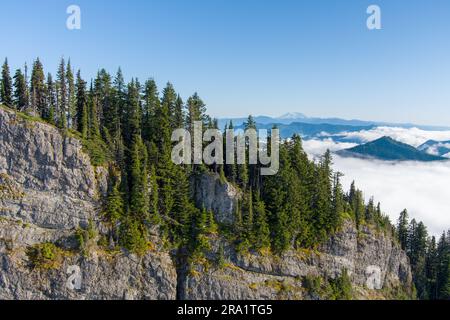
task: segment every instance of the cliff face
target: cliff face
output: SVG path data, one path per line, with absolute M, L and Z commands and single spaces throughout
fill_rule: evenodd
M 278 258 L 268 253 L 254 253 L 240 254 L 222 237 L 211 238 L 211 251 L 205 260 L 187 263 L 185 259 L 176 259 L 159 245 L 159 239 L 151 239 L 155 246 L 142 258 L 120 251 L 110 251 L 93 244 L 87 255 L 72 249 L 76 227 L 87 225 L 90 219 L 103 231 L 99 211 L 101 198 L 107 187 L 106 169 L 93 167 L 77 139 L 63 136 L 57 128 L 39 122 L 28 120 L 10 111 L 0 108 L 0 299 L 269 299 L 307 299 L 328 298 L 323 289 L 326 282 L 319 283 L 313 279 L 336 279 L 346 271 L 353 286 L 355 298 L 390 298 L 399 293 L 410 294 L 412 288 L 410 267 L 405 254 L 389 236 L 368 227 L 358 231 L 351 222 L 346 222 L 341 231 L 316 250 L 291 251 Z M 240 194 L 238 190 L 215 175 L 206 174 L 193 181 L 193 195 L 198 205 L 214 211 L 218 222 L 231 225 Z M 33 249 L 49 243 L 55 243 L 59 249 L 52 251 L 53 265 L 37 268 Z M 223 263 L 215 265 L 220 247 L 224 249 Z M 311 281 L 317 284 L 311 288 Z
M 28 120 L 10 111 L 0 108 L 0 299 L 176 299 L 176 272 L 168 253 L 154 251 L 141 258 L 121 252 L 105 252 L 97 248 L 87 257 L 70 249 L 76 227 L 85 227 L 90 219 L 99 226 L 99 209 L 101 197 L 107 189 L 106 172 L 103 168 L 94 168 L 90 163 L 89 157 L 83 153 L 81 143 L 75 138 L 62 136 L 58 129 L 43 123 Z M 34 267 L 30 251 L 33 247 L 44 243 L 57 243 L 61 247 L 66 249 L 53 252 L 55 265 L 45 268 Z
M 405 253 L 385 234 L 369 228 L 357 231 L 353 223 L 347 221 L 340 232 L 335 235 L 325 244 L 314 250 L 290 251 L 280 257 L 275 257 L 268 253 L 251 253 L 239 254 L 223 240 L 217 239 L 214 243 L 210 260 L 218 259 L 219 245 L 224 249 L 224 263 L 220 268 L 202 261 L 193 265 L 184 275 L 182 297 L 186 299 L 314 299 L 327 298 L 327 292 L 319 288 L 309 288 L 306 284 L 309 280 L 320 279 L 322 287 L 326 286 L 325 279 L 334 280 L 347 273 L 353 288 L 353 297 L 360 299 L 408 298 L 412 296 L 412 278 L 408 259 Z
M 0 183 L 3 187 L 0 195 L 1 215 L 46 228 L 59 229 L 67 229 L 86 224 L 89 218 L 96 218 L 93 214 L 99 203 L 100 193 L 105 191 L 106 185 L 106 178 L 104 170 L 95 168 L 90 165 L 89 157 L 83 153 L 81 144 L 77 139 L 62 136 L 57 129 L 45 124 L 35 121 L 27 121 L 14 113 L 0 109 Z

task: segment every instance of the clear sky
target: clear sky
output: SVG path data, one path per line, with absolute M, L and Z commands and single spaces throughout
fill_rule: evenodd
M 142 81 L 153 76 L 161 86 L 170 80 L 184 98 L 197 90 L 213 116 L 243 116 L 249 114 L 280 115 L 287 112 L 301 112 L 311 116 L 329 116 L 442 125 L 450 125 L 450 0 L 186 0 L 132 0 L 124 1 L 108 0 L 28 0 L 8 1 L 2 0 L 0 26 L 2 33 L 0 44 L 0 57 L 7 56 L 13 69 L 39 56 L 47 70 L 53 73 L 61 56 L 70 57 L 74 66 L 81 69 L 85 78 L 91 78 L 101 66 L 113 73 L 121 66 L 127 78 L 137 76 Z M 82 30 L 69 31 L 66 27 L 66 8 L 71 4 L 80 5 Z M 366 26 L 366 9 L 372 3 L 381 7 L 382 30 L 368 30 Z

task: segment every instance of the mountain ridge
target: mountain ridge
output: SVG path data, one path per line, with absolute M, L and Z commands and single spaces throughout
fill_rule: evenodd
M 351 148 L 338 151 L 336 153 L 342 156 L 354 156 L 366 158 L 372 158 L 389 161 L 443 161 L 448 159 L 438 156 L 432 155 L 417 149 L 410 145 L 398 141 L 388 136 L 384 136 L 380 138 L 361 145 L 356 146 Z

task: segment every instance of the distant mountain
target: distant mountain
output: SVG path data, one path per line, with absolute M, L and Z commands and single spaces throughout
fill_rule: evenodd
M 450 157 L 450 141 L 444 141 L 428 140 L 428 141 L 418 147 L 418 150 L 428 153 L 433 155 Z
M 254 117 L 255 122 L 259 124 L 268 125 L 279 124 L 288 125 L 296 123 L 313 124 L 324 124 L 350 126 L 385 126 L 392 127 L 411 128 L 415 127 L 424 130 L 433 131 L 450 130 L 450 127 L 420 125 L 408 123 L 397 123 L 381 122 L 360 120 L 354 119 L 350 120 L 338 118 L 326 118 L 308 117 L 301 113 L 294 112 L 285 114 L 280 117 L 258 116 Z M 240 126 L 247 120 L 246 116 L 241 118 L 223 118 L 219 119 L 219 127 L 223 129 L 228 122 L 232 119 L 234 126 Z
M 410 145 L 398 141 L 386 136 L 371 142 L 348 149 L 338 151 L 337 154 L 344 156 L 350 156 L 368 158 L 374 158 L 382 160 L 395 161 L 430 161 L 449 160 L 442 157 L 429 154 L 419 150 Z
M 292 113 L 287 113 L 283 115 L 276 119 L 280 119 L 293 120 L 305 119 L 307 118 L 304 114 L 296 112 L 290 112 Z
M 326 137 L 330 137 L 328 136 L 331 135 L 343 132 L 355 132 L 363 130 L 369 130 L 374 128 L 376 126 L 358 126 L 346 125 L 322 124 L 314 124 L 297 122 L 289 124 L 275 123 L 265 124 L 257 123 L 257 129 L 264 129 L 268 130 L 272 129 L 274 125 L 280 130 L 280 136 L 284 139 L 292 137 L 293 134 L 299 134 L 302 138 L 307 139 L 316 138 L 320 138 L 322 133 L 327 133 Z M 234 127 L 237 129 L 243 129 L 244 125 Z

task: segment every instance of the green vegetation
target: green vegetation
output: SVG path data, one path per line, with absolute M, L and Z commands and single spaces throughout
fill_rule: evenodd
M 430 237 L 424 224 L 413 219 L 409 222 L 406 208 L 400 215 L 397 225 L 397 234 L 398 240 L 401 246 L 406 252 L 410 260 L 413 274 L 413 279 L 417 293 L 418 299 L 450 299 L 450 229 L 446 234 L 445 231 L 437 242 L 434 236 Z
M 3 103 L 18 111 L 57 126 L 65 133 L 81 140 L 94 165 L 109 165 L 111 171 L 108 192 L 103 210 L 105 220 L 110 224 L 110 241 L 134 252 L 144 253 L 148 247 L 149 229 L 157 227 L 165 242 L 174 247 L 185 247 L 197 254 L 202 255 L 209 250 L 209 238 L 219 232 L 212 213 L 197 207 L 191 198 L 190 184 L 207 171 L 220 175 L 222 181 L 229 181 L 239 188 L 243 196 L 236 211 L 236 221 L 230 232 L 235 235 L 234 242 L 238 250 L 281 253 L 292 248 L 309 248 L 321 243 L 340 227 L 344 211 L 349 213 L 358 223 L 366 219 L 366 208 L 361 192 L 347 196 L 342 190 L 338 174 L 331 171 L 331 156 L 328 151 L 318 163 L 310 161 L 303 150 L 300 137 L 296 135 L 281 145 L 280 155 L 281 167 L 278 175 L 260 177 L 260 165 L 174 165 L 171 160 L 172 143 L 171 132 L 179 127 L 193 130 L 194 121 L 201 121 L 204 128 L 217 128 L 217 121 L 210 118 L 206 113 L 206 106 L 197 93 L 188 98 L 185 104 L 172 85 L 168 82 L 160 97 L 155 81 L 151 79 L 142 84 L 136 78 L 126 85 L 120 68 L 114 78 L 102 68 L 88 88 L 79 71 L 75 75 L 69 63 L 61 59 L 54 82 L 51 74 L 45 75 L 42 63 L 38 59 L 33 63 L 32 74 L 29 87 L 21 69 L 17 70 L 14 84 L 8 80 L 8 64 L 3 65 Z M 256 128 L 256 123 L 250 115 L 245 128 Z M 14 93 L 14 99 L 10 101 L 8 97 L 10 91 Z M 234 128 L 231 121 L 226 128 Z M 80 242 L 87 240 L 80 236 Z M 382 219 L 380 212 L 376 218 Z
M 88 256 L 90 247 L 91 247 L 96 244 L 97 236 L 98 238 L 98 233 L 96 229 L 92 220 L 90 220 L 88 225 L 87 228 L 83 229 L 84 228 L 78 228 L 75 233 L 75 238 L 77 241 L 78 249 L 82 254 L 84 256 Z
M 323 278 L 319 276 L 307 276 L 303 278 L 303 286 L 312 297 L 316 297 L 321 299 L 334 300 L 349 300 L 353 299 L 353 290 L 350 279 L 346 270 L 343 270 L 342 274 L 334 279 L 330 278 Z
M 218 127 L 217 121 L 207 115 L 205 104 L 196 92 L 184 101 L 169 82 L 160 94 L 154 80 L 150 79 L 143 83 L 134 78 L 127 84 L 120 69 L 113 77 L 104 69 L 99 70 L 89 87 L 79 71 L 75 74 L 69 62 L 61 61 L 54 81 L 51 74 L 45 75 L 42 63 L 37 59 L 33 64 L 31 79 L 26 79 L 26 72 L 18 69 L 12 81 L 7 61 L 3 64 L 0 91 L 0 103 L 16 111 L 21 118 L 44 121 L 61 129 L 63 133 L 80 139 L 93 164 L 109 166 L 110 170 L 108 190 L 102 211 L 105 225 L 109 226 L 109 236 L 100 240 L 113 249 L 118 245 L 142 256 L 151 248 L 150 237 L 156 232 L 169 249 L 180 248 L 187 250 L 194 261 L 202 261 L 211 249 L 210 240 L 219 234 L 232 242 L 238 251 L 280 255 L 288 250 L 315 249 L 341 228 L 344 219 L 353 219 L 362 237 L 368 227 L 391 234 L 396 230 L 373 199 L 366 200 L 353 182 L 348 192 L 344 191 L 340 182 L 341 174 L 332 170 L 332 157 L 329 151 L 316 161 L 309 160 L 303 148 L 300 136 L 295 134 L 280 145 L 280 171 L 274 176 L 260 176 L 260 165 L 249 164 L 248 156 L 245 164 L 175 165 L 171 160 L 171 152 L 175 143 L 171 141 L 171 133 L 176 129 L 183 128 L 193 131 L 194 121 L 201 121 L 204 129 Z M 443 236 L 439 243 L 427 237 L 423 224 L 412 222 L 407 226 L 404 219 L 398 229 L 399 241 L 410 257 L 419 298 L 450 298 L 449 265 L 449 235 Z M 223 182 L 227 181 L 235 186 L 242 195 L 235 212 L 234 225 L 225 227 L 217 225 L 213 214 L 196 205 L 191 196 L 199 178 L 206 173 L 217 174 Z M 319 283 L 312 281 L 306 285 L 334 299 L 346 299 L 351 296 L 348 276 L 344 272 L 340 278 Z M 48 245 L 32 249 L 31 256 L 36 265 L 52 265 L 58 255 L 58 248 Z M 94 236 L 89 229 L 76 231 L 80 247 L 85 254 Z M 256 128 L 256 122 L 249 116 L 244 128 Z M 226 264 L 221 250 L 215 262 L 220 266 Z M 234 129 L 231 121 L 225 129 Z M 4 193 L 5 186 L 0 185 Z
M 26 252 L 31 265 L 31 267 L 41 269 L 57 269 L 61 265 L 64 254 L 64 251 L 56 246 L 55 244 L 46 242 L 48 243 L 39 244 L 29 247 Z

